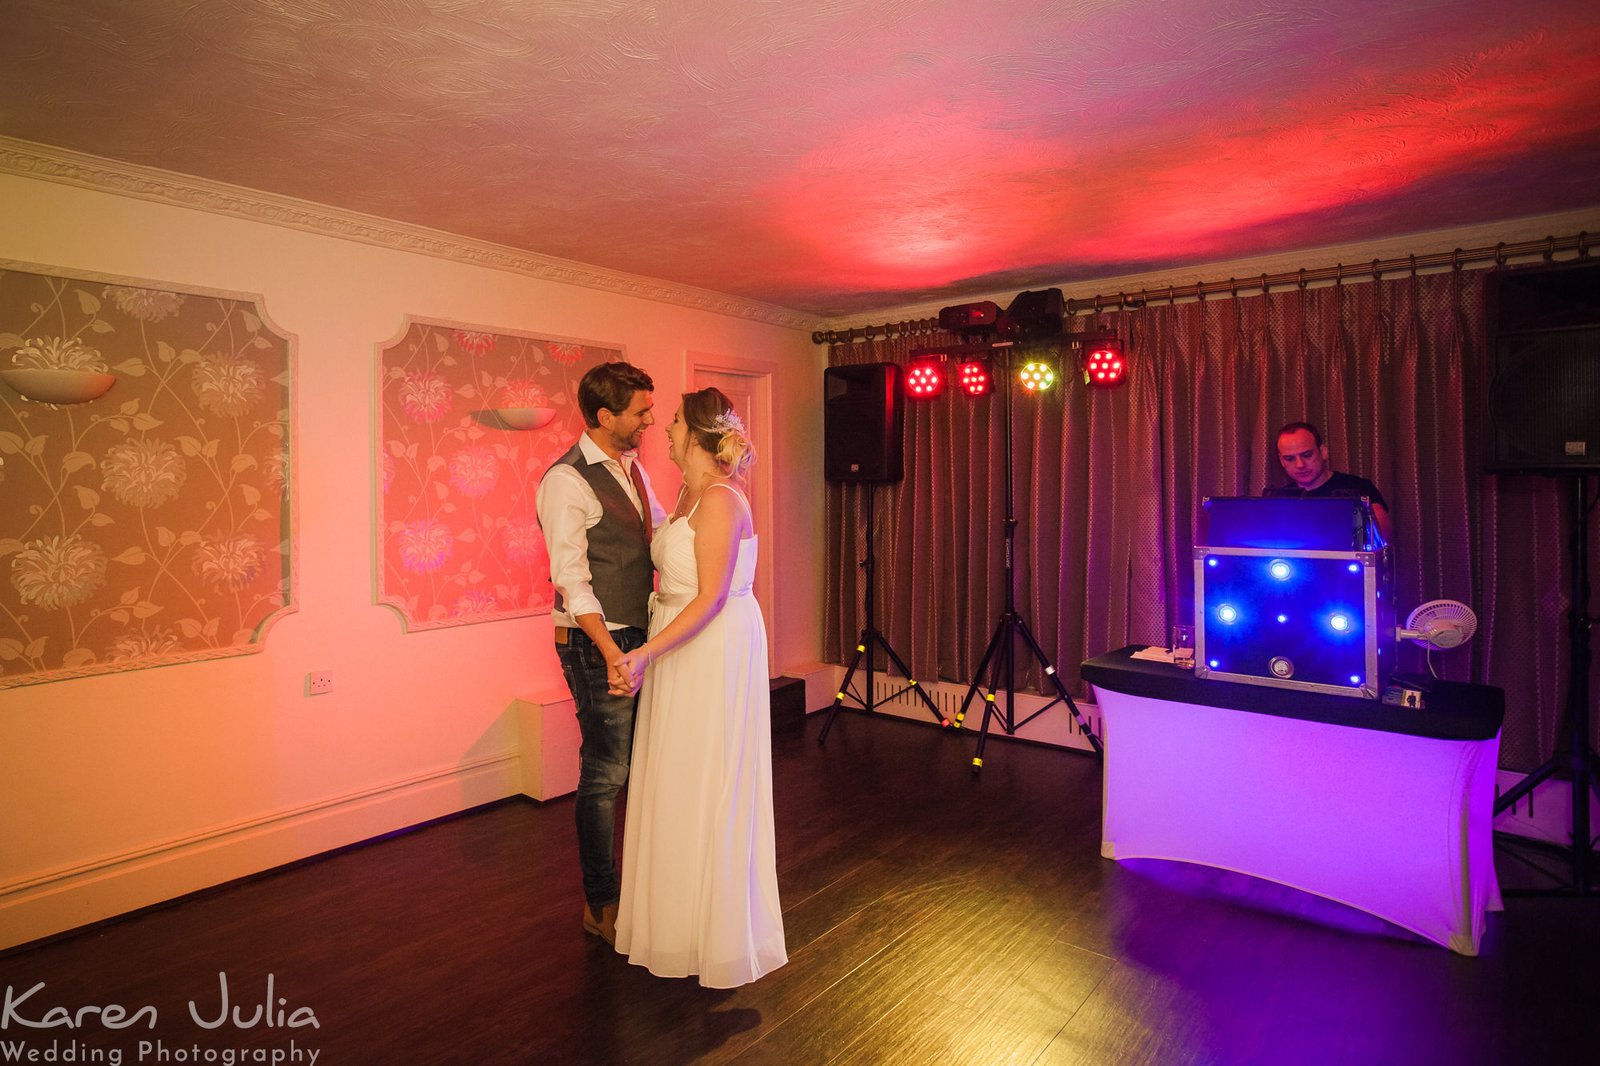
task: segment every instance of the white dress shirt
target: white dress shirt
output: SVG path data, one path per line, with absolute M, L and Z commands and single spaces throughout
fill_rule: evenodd
M 552 582 L 561 595 L 565 610 L 552 610 L 553 625 L 577 628 L 576 615 L 605 613 L 592 589 L 588 553 L 588 530 L 599 522 L 603 513 L 599 499 L 577 468 L 560 462 L 551 467 L 538 485 L 536 507 L 550 558 Z M 602 462 L 636 507 L 641 506 L 630 471 L 639 461 L 636 451 L 624 452 L 620 461 L 611 458 L 585 433 L 577 440 L 583 460 L 591 465 Z M 667 514 L 655 498 L 647 471 L 639 465 L 654 529 L 660 528 Z M 606 621 L 608 629 L 620 629 L 626 626 Z

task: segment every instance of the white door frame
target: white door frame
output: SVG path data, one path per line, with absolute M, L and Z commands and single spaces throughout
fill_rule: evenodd
M 779 620 L 776 586 L 773 576 L 779 554 L 778 535 L 775 520 L 773 487 L 780 465 L 776 444 L 779 435 L 773 417 L 773 382 L 779 369 L 777 361 L 752 357 L 736 357 L 696 351 L 685 351 L 685 391 L 697 389 L 697 372 L 706 371 L 749 379 L 757 411 L 751 412 L 751 423 L 757 430 L 758 439 L 754 439 L 760 471 L 753 494 L 754 521 L 760 556 L 755 579 L 755 592 L 769 626 L 768 657 L 768 676 L 775 676 L 774 658 L 776 643 L 770 632 Z

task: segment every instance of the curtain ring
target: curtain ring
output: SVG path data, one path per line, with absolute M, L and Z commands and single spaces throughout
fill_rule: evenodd
M 1416 258 L 1415 254 L 1409 255 L 1410 273 L 1411 277 L 1415 279 L 1417 275 L 1417 271 Z
M 1342 287 L 1342 283 L 1343 267 L 1342 263 L 1337 263 L 1336 268 L 1335 279 L 1336 287 Z
M 1302 291 L 1307 287 L 1306 271 L 1303 267 L 1298 270 L 1297 284 Z
M 1577 237 L 1577 250 L 1580 258 L 1588 258 L 1589 254 L 1588 235 L 1586 231 L 1580 231 Z
M 1261 276 L 1261 286 L 1263 296 L 1268 295 L 1269 287 L 1268 274 L 1264 271 Z
M 1497 242 L 1495 249 L 1495 259 L 1497 268 L 1503 268 L 1506 264 L 1505 253 L 1504 255 L 1505 242 Z
M 1382 279 L 1382 272 L 1380 268 L 1380 259 L 1374 258 L 1369 269 L 1375 281 Z
M 1171 305 L 1175 304 L 1175 286 L 1169 284 L 1167 298 L 1170 306 Z M 1580 236 L 1580 247 L 1581 245 L 1581 234 Z
M 1230 277 L 1229 280 L 1230 291 L 1233 298 L 1237 298 L 1238 292 L 1237 282 L 1235 278 Z
M 1548 263 L 1553 261 L 1556 248 L 1556 239 L 1552 234 L 1547 237 L 1547 245 L 1543 255 L 1544 260 Z
M 1453 270 L 1457 272 L 1461 271 L 1463 267 L 1462 257 L 1463 249 L 1457 246 L 1452 253 L 1451 260 Z

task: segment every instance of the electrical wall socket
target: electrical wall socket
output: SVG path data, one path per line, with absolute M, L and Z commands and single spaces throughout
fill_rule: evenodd
M 307 695 L 311 696 L 330 693 L 333 687 L 333 678 L 331 672 L 327 671 L 310 672 L 307 677 Z

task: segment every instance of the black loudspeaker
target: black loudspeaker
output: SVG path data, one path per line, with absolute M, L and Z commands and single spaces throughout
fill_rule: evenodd
M 1489 472 L 1524 473 L 1600 472 L 1600 262 L 1583 261 L 1547 267 L 1499 272 L 1489 277 L 1486 307 L 1493 366 L 1489 395 Z
M 904 413 L 900 366 L 891 362 L 830 367 L 825 370 L 824 424 L 825 478 L 830 481 L 874 483 L 894 482 L 903 479 L 903 435 Z

